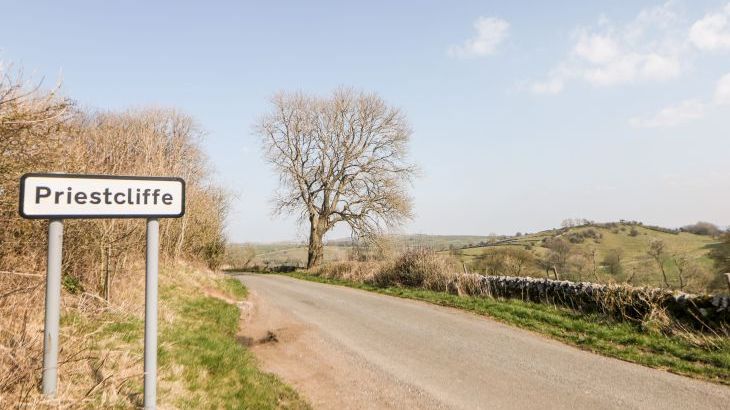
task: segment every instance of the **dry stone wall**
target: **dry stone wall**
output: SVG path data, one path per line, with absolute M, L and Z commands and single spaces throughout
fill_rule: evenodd
M 494 297 L 512 298 L 541 303 L 548 303 L 572 308 L 584 312 L 598 312 L 620 320 L 630 320 L 643 321 L 659 312 L 665 312 L 668 317 L 680 321 L 698 329 L 716 329 L 730 327 L 730 296 L 716 295 L 696 295 L 656 288 L 640 288 L 623 285 L 565 281 L 540 278 L 478 275 L 477 281 L 479 293 L 490 295 Z

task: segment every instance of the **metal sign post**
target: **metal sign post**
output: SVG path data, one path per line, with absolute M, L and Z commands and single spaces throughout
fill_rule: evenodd
M 181 178 L 108 176 L 101 175 L 39 174 L 25 174 L 20 180 L 20 215 L 27 219 L 49 219 L 43 365 L 42 376 L 42 393 L 51 399 L 57 394 L 62 256 L 63 230 L 63 219 L 70 218 L 88 219 L 93 218 L 146 218 L 146 264 L 144 362 L 144 409 L 155 409 L 156 402 L 158 307 L 159 239 L 159 218 L 174 218 L 183 216 L 185 211 L 185 183 Z
M 47 268 L 45 308 L 44 331 L 44 348 L 42 378 L 42 394 L 54 397 L 57 390 L 57 369 L 59 345 L 61 277 L 62 259 L 63 227 L 63 221 L 59 219 L 53 219 L 49 220 L 48 239 Z
M 147 219 L 146 236 L 146 280 L 145 303 L 145 324 L 144 345 L 145 349 L 144 358 L 144 409 L 152 409 L 155 407 L 156 397 L 157 343 L 158 307 L 157 305 L 158 293 L 159 233 L 159 220 L 155 218 Z

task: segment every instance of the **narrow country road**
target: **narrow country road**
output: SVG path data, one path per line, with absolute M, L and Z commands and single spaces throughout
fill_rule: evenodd
M 316 408 L 415 408 L 504 409 L 549 408 L 721 409 L 730 407 L 730 388 L 696 380 L 589 353 L 489 319 L 453 309 L 353 289 L 298 280 L 283 276 L 246 274 L 238 277 L 251 291 L 252 307 L 241 340 L 249 343 L 265 369 L 276 374 L 299 390 Z

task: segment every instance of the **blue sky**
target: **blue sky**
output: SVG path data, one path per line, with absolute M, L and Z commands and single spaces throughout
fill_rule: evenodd
M 271 217 L 270 200 L 278 180 L 261 158 L 259 139 L 250 130 L 257 117 L 268 110 L 267 100 L 275 91 L 300 89 L 324 95 L 340 84 L 376 92 L 406 113 L 414 129 L 411 152 L 423 172 L 412 188 L 417 217 L 402 228 L 403 232 L 441 234 L 483 234 L 533 231 L 557 226 L 565 217 L 601 220 L 634 219 L 675 227 L 702 219 L 730 226 L 730 134 L 730 4 L 724 1 L 672 1 L 668 2 L 448 2 L 236 2 L 4 2 L 0 39 L 0 61 L 22 66 L 26 74 L 51 85 L 61 77 L 65 93 L 87 108 L 119 110 L 148 106 L 174 106 L 192 115 L 208 133 L 204 146 L 216 170 L 216 179 L 237 194 L 227 230 L 232 241 L 265 241 L 301 239 L 304 231 L 291 218 Z M 344 236 L 348 232 L 338 228 L 330 237 Z

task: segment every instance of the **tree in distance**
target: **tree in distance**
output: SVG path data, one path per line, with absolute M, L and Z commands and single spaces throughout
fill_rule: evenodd
M 618 275 L 622 273 L 623 267 L 621 259 L 623 254 L 623 250 L 619 248 L 615 248 L 609 250 L 604 257 L 602 263 L 606 268 L 607 272 L 611 275 Z
M 379 96 L 340 87 L 328 97 L 311 96 L 300 92 L 276 94 L 272 100 L 273 109 L 260 120 L 256 127 L 256 133 L 263 138 L 265 157 L 280 175 L 280 188 L 275 199 L 275 212 L 297 214 L 301 223 L 309 222 L 308 269 L 317 266 L 323 259 L 323 236 L 337 224 L 341 222 L 348 224 L 355 238 L 373 238 L 386 227 L 396 225 L 411 217 L 412 203 L 405 189 L 415 175 L 415 166 L 408 162 L 407 151 L 411 132 L 404 115 L 399 109 L 388 106 Z
M 653 239 L 650 243 L 647 253 L 657 264 L 662 274 L 663 283 L 665 287 L 670 287 L 667 277 L 666 271 L 664 266 L 667 255 L 666 254 L 666 246 L 663 240 L 657 239 Z
M 688 225 L 681 228 L 681 230 L 686 232 L 693 233 L 698 235 L 713 236 L 713 237 L 718 236 L 722 234 L 722 230 L 712 223 L 700 221 L 692 225 Z

